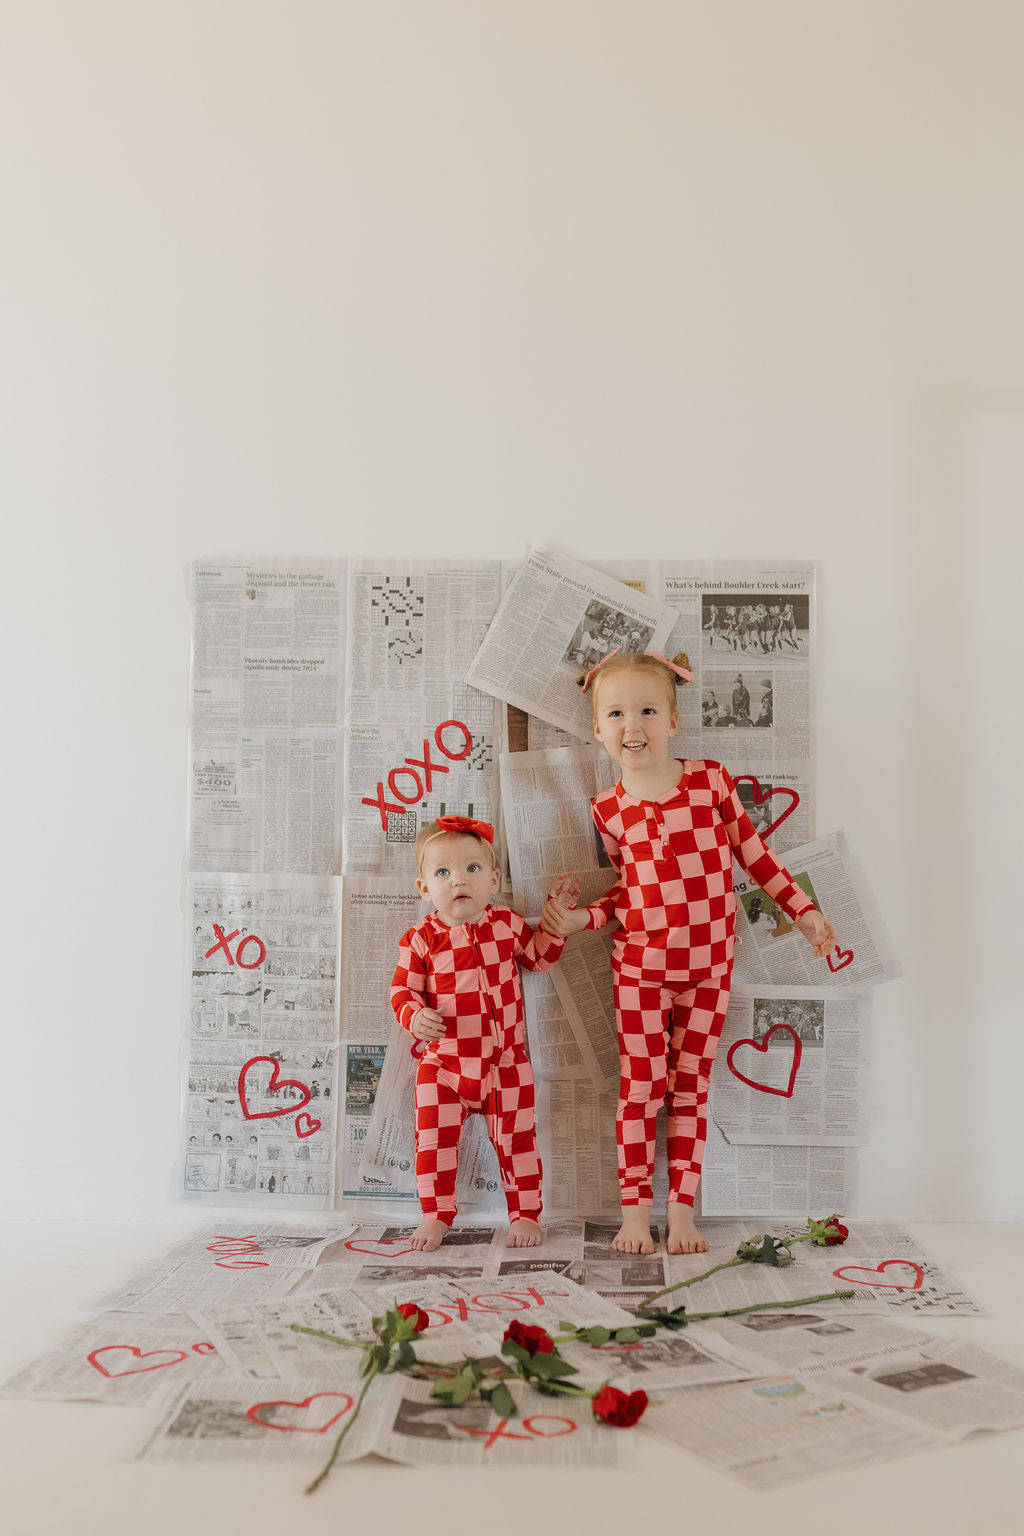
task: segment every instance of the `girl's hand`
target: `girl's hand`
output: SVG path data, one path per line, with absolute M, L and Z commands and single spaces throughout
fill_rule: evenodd
M 567 937 L 588 927 L 589 917 L 587 909 L 566 910 L 557 900 L 549 899 L 541 913 L 541 927 L 548 933 L 558 937 Z
M 443 1037 L 446 1033 L 444 1017 L 434 1009 L 424 1007 L 415 1016 L 411 1025 L 411 1033 L 417 1038 L 427 1042 L 434 1042 Z
M 811 908 L 802 914 L 797 923 L 801 932 L 811 944 L 816 957 L 823 958 L 832 952 L 838 941 L 833 927 L 817 909 Z
M 552 884 L 548 897 L 549 901 L 557 902 L 564 910 L 573 910 L 577 905 L 581 888 L 579 878 L 573 873 L 559 875 Z

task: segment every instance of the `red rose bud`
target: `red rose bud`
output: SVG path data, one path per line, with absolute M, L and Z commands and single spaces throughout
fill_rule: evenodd
M 605 1386 L 592 1398 L 592 1409 L 595 1417 L 608 1424 L 618 1427 L 628 1427 L 637 1423 L 648 1406 L 648 1396 L 642 1389 L 628 1394 L 612 1386 Z
M 521 1324 L 514 1319 L 505 1331 L 504 1338 L 518 1345 L 530 1355 L 554 1353 L 554 1342 L 544 1329 Z
M 429 1325 L 428 1313 L 412 1302 L 397 1306 L 398 1315 L 404 1319 L 414 1319 L 414 1333 L 419 1333 L 425 1330 Z
M 844 1243 L 849 1235 L 849 1229 L 840 1222 L 831 1223 L 826 1227 L 824 1236 L 825 1244 L 830 1246 Z
M 840 1222 L 838 1214 L 834 1214 L 819 1221 L 808 1218 L 809 1235 L 811 1240 L 818 1246 L 832 1246 L 839 1245 L 845 1242 L 849 1235 L 849 1229 Z

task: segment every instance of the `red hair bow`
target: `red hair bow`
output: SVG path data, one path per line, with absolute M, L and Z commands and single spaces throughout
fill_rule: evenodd
M 447 833 L 457 833 L 474 835 L 493 845 L 494 839 L 494 828 L 486 822 L 458 815 L 447 815 L 436 818 L 436 825 Z

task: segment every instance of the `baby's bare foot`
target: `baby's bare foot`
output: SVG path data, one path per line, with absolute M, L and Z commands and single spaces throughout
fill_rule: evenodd
M 648 1206 L 624 1207 L 622 1224 L 612 1243 L 612 1247 L 619 1252 L 649 1254 L 654 1252 L 654 1245 L 650 1231 Z
M 413 1234 L 410 1240 L 410 1247 L 415 1250 L 432 1251 L 440 1246 L 448 1230 L 447 1224 L 437 1218 L 431 1217 L 426 1217 Z
M 530 1218 L 521 1217 L 511 1221 L 509 1234 L 506 1239 L 505 1246 L 510 1248 L 518 1247 L 537 1246 L 542 1240 L 542 1230 L 539 1224 Z
M 667 1250 L 669 1254 L 683 1254 L 704 1252 L 708 1250 L 708 1243 L 699 1233 L 694 1225 L 691 1206 L 676 1202 L 669 1202 L 667 1209 Z

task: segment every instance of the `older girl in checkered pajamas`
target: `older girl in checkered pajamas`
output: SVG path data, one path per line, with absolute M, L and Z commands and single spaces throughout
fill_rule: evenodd
M 488 824 L 463 817 L 443 817 L 421 829 L 416 845 L 420 895 L 432 902 L 435 910 L 402 937 L 390 1000 L 398 1021 L 425 1045 L 417 1072 L 415 1093 L 417 1190 L 424 1218 L 411 1241 L 413 1249 L 436 1250 L 454 1219 L 458 1144 L 466 1115 L 483 1113 L 497 1156 L 511 1224 L 507 1247 L 534 1246 L 541 1240 L 541 1163 L 536 1143 L 533 1076 L 525 1047 L 523 1002 L 517 962 L 541 972 L 557 962 L 566 941 L 541 930 L 535 933 L 518 913 L 488 904 L 501 882 L 492 847 L 493 830 Z M 554 909 L 558 897 L 571 907 L 580 888 L 572 877 L 559 877 L 544 910 Z
M 559 937 L 619 919 L 612 959 L 621 1070 L 617 1139 L 623 1223 L 612 1245 L 622 1252 L 653 1252 L 649 1223 L 656 1117 L 662 1102 L 667 1107 L 668 1195 L 668 1252 L 702 1252 L 709 1246 L 694 1228 L 692 1212 L 705 1148 L 708 1078 L 727 1010 L 733 957 L 736 902 L 732 882 L 732 857 L 790 916 L 821 957 L 830 952 L 837 939 L 833 929 L 757 835 L 724 766 L 711 760 L 678 760 L 668 755 L 668 745 L 678 726 L 675 698 L 676 677 L 692 682 L 692 673 L 660 656 L 612 653 L 580 682 L 592 691 L 595 735 L 621 769 L 620 783 L 593 801 L 593 818 L 619 878 L 606 895 L 586 909 L 568 912 L 550 901 L 541 920 L 548 931 Z

